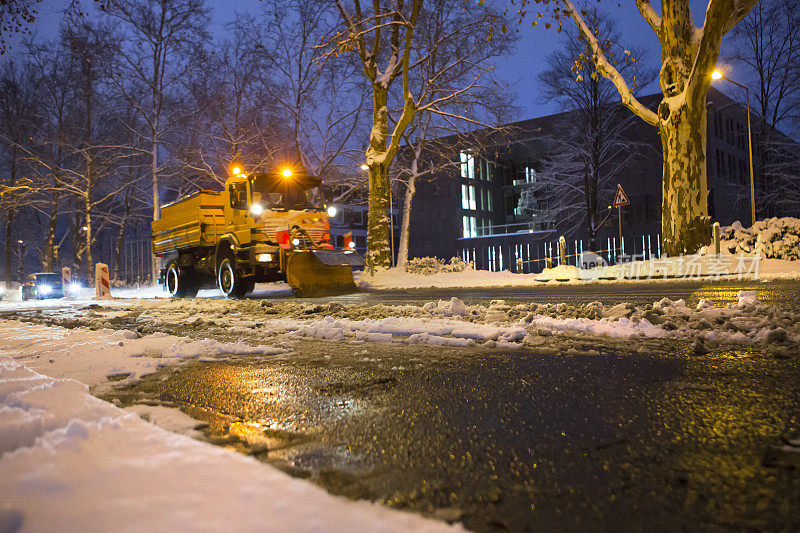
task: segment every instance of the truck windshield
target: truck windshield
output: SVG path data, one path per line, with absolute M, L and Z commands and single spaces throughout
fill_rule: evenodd
M 251 179 L 252 203 L 259 203 L 266 209 L 318 209 L 322 207 L 324 202 L 319 185 L 319 179 L 306 179 L 302 177 L 278 180 L 270 176 L 255 176 Z

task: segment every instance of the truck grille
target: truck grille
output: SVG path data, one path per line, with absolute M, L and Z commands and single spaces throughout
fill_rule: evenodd
M 321 243 L 323 236 L 328 232 L 327 227 L 315 225 L 313 226 L 297 224 L 304 229 L 315 243 Z M 262 234 L 265 234 L 270 241 L 276 241 L 277 239 L 276 233 L 280 230 L 288 229 L 287 225 L 283 224 L 273 224 L 267 223 L 256 231 Z

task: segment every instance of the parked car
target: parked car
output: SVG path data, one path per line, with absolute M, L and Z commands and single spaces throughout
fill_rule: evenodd
M 26 281 L 20 288 L 20 300 L 54 298 L 59 298 L 63 297 L 63 289 L 61 275 L 54 273 L 34 273 L 29 275 Z

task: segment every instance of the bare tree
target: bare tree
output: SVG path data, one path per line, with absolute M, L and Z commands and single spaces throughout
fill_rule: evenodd
M 328 0 L 267 0 L 261 3 L 261 11 L 258 17 L 240 18 L 235 25 L 237 32 L 247 36 L 255 43 L 253 51 L 260 60 L 261 67 L 259 71 L 266 96 L 289 126 L 291 158 L 304 166 L 313 174 L 327 176 L 334 165 L 342 165 L 362 158 L 356 153 L 362 148 L 357 143 L 356 134 L 365 131 L 365 107 L 367 92 L 361 80 L 359 66 L 349 60 L 349 56 L 328 54 L 322 44 L 324 40 L 339 24 L 337 11 Z
M 755 80 L 754 95 L 755 126 L 753 134 L 757 158 L 755 183 L 756 189 L 756 216 L 764 216 L 767 205 L 782 204 L 796 212 L 798 197 L 793 193 L 798 169 L 798 155 L 790 140 L 777 129 L 782 126 L 795 130 L 800 120 L 800 0 L 761 0 L 734 29 L 731 41 L 736 52 L 730 57 L 735 63 L 744 67 L 743 78 Z
M 670 255 L 694 252 L 709 240 L 706 162 L 706 98 L 723 37 L 746 16 L 758 0 L 708 0 L 704 24 L 698 28 L 694 23 L 689 0 L 662 1 L 660 15 L 648 0 L 636 0 L 638 11 L 659 39 L 662 55 L 659 81 L 664 98 L 655 112 L 640 102 L 624 77 L 605 53 L 601 41 L 584 18 L 586 11 L 576 7 L 572 0 L 523 0 L 517 12 L 522 17 L 532 4 L 551 6 L 550 11 L 559 25 L 566 19 L 574 22 L 591 49 L 591 59 L 599 73 L 614 83 L 623 103 L 646 122 L 659 127 L 663 151 L 662 204 L 662 236 L 665 252 Z M 541 12 L 534 16 L 545 17 Z
M 63 169 L 66 163 L 65 140 L 69 124 L 75 117 L 71 116 L 71 106 L 75 92 L 74 82 L 77 71 L 76 57 L 63 42 L 53 41 L 38 43 L 30 39 L 26 44 L 28 60 L 36 72 L 40 104 L 37 107 L 38 124 L 32 154 L 33 160 L 45 162 L 50 174 L 47 221 L 42 260 L 43 270 L 50 271 L 56 267 L 56 232 L 62 195 Z
M 436 51 L 468 34 L 491 40 L 497 18 L 495 12 L 483 1 L 476 7 L 457 0 L 430 1 L 414 0 L 408 3 L 398 0 L 374 1 L 370 9 L 363 9 L 360 1 L 337 0 L 336 5 L 346 29 L 334 39 L 336 52 L 355 50 L 372 93 L 372 128 L 366 155 L 366 164 L 369 170 L 369 215 L 367 237 L 367 264 L 387 268 L 391 263 L 389 240 L 389 169 L 400 148 L 405 133 L 417 113 L 430 112 L 446 120 L 465 120 L 459 109 L 448 109 L 448 103 L 456 96 L 465 94 L 481 84 L 483 70 L 468 53 L 456 54 L 450 63 L 443 63 L 440 69 L 431 71 L 444 80 L 454 71 L 474 68 L 474 78 L 455 78 L 453 84 L 437 83 L 413 85 L 414 73 L 436 57 Z M 440 32 L 432 32 L 433 38 L 427 39 L 422 27 L 440 28 Z M 401 84 L 398 88 L 394 83 L 399 79 Z M 466 11 L 473 16 L 461 16 Z
M 117 86 L 132 106 L 138 110 L 149 144 L 153 209 L 153 220 L 160 218 L 159 182 L 160 162 L 160 152 L 164 135 L 169 131 L 177 120 L 179 111 L 170 105 L 179 90 L 188 71 L 199 67 L 196 60 L 203 56 L 198 53 L 208 38 L 207 27 L 210 13 L 202 0 L 110 0 L 106 10 L 112 18 L 122 23 L 122 27 L 125 37 L 117 55 L 118 59 L 113 70 Z M 156 275 L 157 264 L 154 258 L 152 265 L 154 280 Z
M 30 119 L 34 116 L 35 102 L 35 79 L 33 71 L 26 65 L 18 65 L 12 61 L 6 61 L 0 67 L 0 165 L 0 204 L 5 215 L 5 265 L 6 287 L 10 286 L 12 279 L 12 255 L 19 255 L 18 245 L 25 243 L 14 235 L 15 220 L 21 209 L 30 204 L 36 189 L 36 185 L 25 171 L 30 170 L 24 159 L 25 151 L 33 129 Z M 17 268 L 24 268 L 24 264 L 20 264 Z
M 461 163 L 456 144 L 468 146 L 471 156 L 475 157 L 486 150 L 482 145 L 485 140 L 508 132 L 508 126 L 501 126 L 513 108 L 507 86 L 497 81 L 493 75 L 493 60 L 506 53 L 515 42 L 515 37 L 508 35 L 498 35 L 491 39 L 486 38 L 504 22 L 502 11 L 487 4 L 481 13 L 460 10 L 456 4 L 446 0 L 432 0 L 426 7 L 418 32 L 420 46 L 427 54 L 426 59 L 412 72 L 410 85 L 416 94 L 430 94 L 437 99 L 435 107 L 424 107 L 417 112 L 403 136 L 405 142 L 404 155 L 396 161 L 393 172 L 396 176 L 392 189 L 404 190 L 397 259 L 398 266 L 403 267 L 408 259 L 411 213 L 417 184 L 420 180 L 439 179 L 459 167 Z M 463 28 L 461 32 L 451 34 L 452 28 Z M 479 128 L 478 135 L 469 135 L 475 128 Z
M 596 249 L 597 232 L 607 210 L 601 200 L 613 194 L 615 181 L 621 169 L 625 168 L 647 145 L 633 140 L 627 132 L 637 118 L 617 102 L 617 92 L 613 84 L 602 76 L 593 62 L 585 60 L 592 53 L 586 41 L 576 29 L 568 28 L 565 34 L 564 48 L 553 53 L 547 59 L 547 68 L 539 76 L 543 101 L 556 101 L 570 114 L 554 126 L 555 132 L 543 136 L 543 142 L 548 144 L 547 156 L 542 160 L 535 177 L 521 196 L 520 209 L 533 216 L 542 216 L 541 205 L 545 205 L 553 218 L 574 231 L 583 229 L 592 249 Z M 586 20 L 601 43 L 605 56 L 611 61 L 633 89 L 647 85 L 655 79 L 655 72 L 641 71 L 643 52 L 620 50 L 616 44 L 621 38 L 612 21 L 599 13 L 596 8 L 586 13 Z

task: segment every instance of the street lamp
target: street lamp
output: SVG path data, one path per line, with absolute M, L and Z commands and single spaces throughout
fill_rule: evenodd
M 716 80 L 723 79 L 745 90 L 746 94 L 747 124 L 749 160 L 750 184 L 751 210 L 751 225 L 755 224 L 756 219 L 755 208 L 754 178 L 753 167 L 752 142 L 749 97 L 749 88 L 745 85 L 735 81 L 727 77 L 719 70 L 714 70 L 711 75 L 712 80 Z

